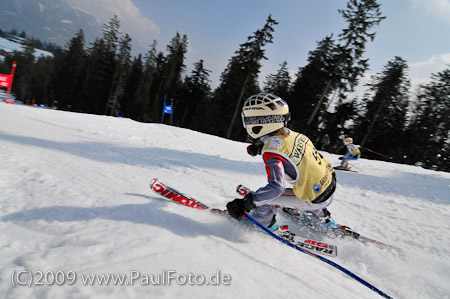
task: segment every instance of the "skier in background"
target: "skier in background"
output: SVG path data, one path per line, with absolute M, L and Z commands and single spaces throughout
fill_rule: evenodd
M 243 125 L 253 142 L 247 149 L 248 153 L 253 156 L 261 154 L 265 164 L 268 180 L 267 185 L 247 194 L 244 198 L 237 198 L 227 204 L 227 209 L 230 215 L 240 221 L 247 212 L 253 211 L 252 216 L 259 222 L 273 232 L 277 227 L 275 205 L 294 208 L 304 211 L 303 216 L 305 221 L 323 228 L 332 229 L 338 227 L 326 208 L 332 203 L 336 185 L 336 177 L 333 167 L 316 149 L 309 138 L 302 134 L 290 130 L 286 126 L 290 118 L 289 108 L 286 102 L 278 96 L 268 93 L 259 93 L 248 98 L 243 105 L 242 117 Z M 292 184 L 292 188 L 287 188 L 285 181 Z
M 358 160 L 361 154 L 359 149 L 358 146 L 354 145 L 353 143 L 353 139 L 350 137 L 346 137 L 344 138 L 343 139 L 343 144 L 346 146 L 347 150 L 343 157 L 340 158 L 342 161 L 339 167 L 339 168 L 349 170 L 348 160 Z

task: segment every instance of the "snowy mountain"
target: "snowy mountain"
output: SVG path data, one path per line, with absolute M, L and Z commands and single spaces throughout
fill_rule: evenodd
M 1 0 L 2 8 L 0 11 L 0 26 L 5 32 L 15 28 L 20 32 L 24 31 L 28 34 L 45 42 L 51 42 L 64 47 L 68 41 L 73 38 L 80 28 L 83 29 L 87 41 L 92 41 L 101 35 L 101 28 L 96 19 L 91 15 L 85 11 L 71 6 L 62 0 Z
M 23 51 L 23 45 L 19 43 L 0 37 L 0 50 L 4 50 L 6 52 L 11 53 L 14 51 Z M 47 56 L 52 56 L 54 55 L 50 52 L 38 49 L 35 49 L 34 54 L 35 57 L 38 58 L 42 56 L 46 57 Z M 0 55 L 0 59 L 3 59 L 3 56 Z
M 267 183 L 262 158 L 247 156 L 245 144 L 166 125 L 138 123 L 129 119 L 89 115 L 0 103 L 0 297 L 5 298 L 338 298 L 346 299 L 381 298 L 378 294 L 331 266 L 278 242 L 265 234 L 246 228 L 235 221 L 165 201 L 152 192 L 148 186 L 150 179 L 155 177 L 212 207 L 221 208 L 236 196 L 235 186 L 242 183 L 254 189 Z M 332 239 L 318 235 L 314 237 L 338 246 L 338 256 L 330 259 L 371 283 L 394 298 L 450 298 L 450 240 L 447 235 L 450 228 L 450 174 L 412 166 L 361 159 L 353 164 L 359 173 L 338 172 L 338 187 L 334 201 L 329 209 L 337 222 L 347 225 L 364 235 L 398 247 L 400 251 L 392 251 L 352 240 Z M 308 234 L 307 229 L 278 214 L 279 223 L 289 224 L 293 233 Z M 323 152 L 333 165 L 339 164 L 338 156 Z M 101 277 L 124 281 L 98 281 Z

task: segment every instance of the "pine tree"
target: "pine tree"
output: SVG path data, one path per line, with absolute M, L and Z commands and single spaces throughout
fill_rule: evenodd
M 120 27 L 120 20 L 119 20 L 117 15 L 114 15 L 106 25 L 105 23 L 102 27 L 103 31 L 103 38 L 105 45 L 106 49 L 110 52 L 110 54 L 114 56 L 119 46 L 120 32 L 119 33 Z
M 188 40 L 186 35 L 181 36 L 178 32 L 172 39 L 169 45 L 167 45 L 167 51 L 169 52 L 167 56 L 167 61 L 165 69 L 166 75 L 165 73 L 166 81 L 164 87 L 165 91 L 170 91 L 174 89 L 181 84 L 182 80 L 182 74 L 185 70 L 185 66 L 184 62 L 186 51 L 187 53 Z
M 210 95 L 211 89 L 209 83 L 210 82 L 209 75 L 211 71 L 204 68 L 204 63 L 202 59 L 194 64 L 194 69 L 192 70 L 191 75 L 186 77 L 185 80 L 181 100 L 177 101 L 175 107 L 177 111 L 177 119 L 180 125 L 180 126 L 205 132 L 208 122 L 208 115 L 210 103 Z
M 117 52 L 120 46 L 120 22 L 117 16 L 114 16 L 108 23 L 103 25 L 103 37 L 94 41 L 88 51 L 87 75 L 83 86 L 84 98 L 83 105 L 88 112 L 96 114 L 105 114 L 106 109 L 111 106 L 113 100 L 114 90 L 116 86 L 113 82 L 117 81 L 120 77 L 119 66 L 119 62 L 117 58 Z
M 84 32 L 80 29 L 75 36 L 75 37 L 70 40 L 67 46 L 67 50 L 65 50 L 61 56 L 55 56 L 55 69 L 52 81 L 53 88 L 55 95 L 55 99 L 57 102 L 57 107 L 60 109 L 67 109 L 69 105 L 76 111 L 81 111 L 81 106 L 80 105 L 82 96 L 80 94 L 82 89 L 83 79 L 85 73 L 86 63 L 86 53 L 84 47 L 85 41 L 84 36 Z
M 332 77 L 333 70 L 335 63 L 336 55 L 335 51 L 336 47 L 332 34 L 317 43 L 317 48 L 309 53 L 308 58 L 308 64 L 304 67 L 298 69 L 288 102 L 292 116 L 291 127 L 296 130 L 302 131 L 312 137 L 317 131 L 318 125 L 313 128 L 306 127 L 306 122 L 309 116 L 313 113 L 314 107 L 320 100 L 320 96 L 328 81 L 333 87 L 337 86 L 339 80 L 337 76 Z M 320 116 L 324 116 L 325 108 L 329 98 L 323 98 Z
M 393 139 L 401 145 L 406 123 L 406 118 L 409 94 L 408 92 L 410 84 L 407 74 L 408 67 L 406 61 L 399 57 L 396 57 L 387 63 L 382 72 L 374 76 L 368 85 L 373 96 L 368 98 L 366 102 L 366 112 L 362 116 L 357 127 L 360 129 L 355 132 L 358 138 L 361 146 L 368 144 L 369 147 L 374 147 L 380 152 L 384 152 L 390 155 L 398 155 L 396 147 L 392 145 Z
M 163 107 L 163 100 L 165 96 L 167 100 L 167 93 L 165 93 L 164 85 L 166 84 L 167 57 L 162 52 L 158 52 L 155 57 L 154 63 L 155 65 L 153 76 L 152 84 L 150 88 L 149 93 L 150 112 L 149 114 L 151 122 L 161 122 L 161 115 Z
M 37 104 L 44 104 L 48 106 L 52 106 L 51 93 L 51 85 L 54 69 L 53 63 L 55 59 L 48 57 L 40 57 L 35 64 L 34 68 L 35 70 L 33 74 L 32 81 L 32 90 L 33 98 L 35 98 Z
M 105 111 L 105 114 L 110 115 L 117 115 L 120 108 L 120 103 L 118 103 L 118 99 L 122 96 L 125 91 L 124 87 L 127 75 L 130 69 L 131 59 L 131 37 L 127 34 L 126 34 L 120 38 L 119 46 L 119 50 L 116 56 L 116 66 L 113 78 L 109 96 L 108 100 L 108 104 Z
M 149 49 L 144 58 L 144 63 L 143 72 L 142 83 L 138 85 L 137 89 L 137 93 L 136 106 L 139 110 L 135 112 L 138 114 L 137 120 L 145 122 L 157 121 L 157 113 L 154 102 L 151 97 L 151 90 L 152 86 L 156 86 L 155 82 L 155 78 L 158 67 L 157 50 L 157 42 L 155 39 Z
M 341 92 L 352 91 L 357 84 L 359 79 L 368 68 L 368 60 L 362 58 L 368 38 L 373 41 L 375 33 L 369 31 L 375 26 L 379 24 L 385 17 L 381 16 L 380 6 L 376 0 L 349 0 L 346 10 L 339 10 L 339 12 L 344 18 L 349 26 L 339 35 L 340 40 L 343 44 L 338 46 L 337 51 L 338 52 L 333 70 L 320 96 L 320 98 L 306 124 L 310 126 L 322 104 L 322 103 L 333 88 L 338 88 Z M 335 86 L 337 75 L 340 79 L 338 86 Z
M 450 162 L 449 158 L 450 148 L 450 67 L 443 71 L 432 75 L 430 83 L 423 85 L 417 97 L 417 105 L 414 110 L 415 114 L 408 128 L 407 133 L 410 137 L 406 147 L 407 160 L 409 163 L 422 162 L 425 167 L 434 167 L 441 170 L 450 171 Z
M 34 59 L 35 43 L 34 39 L 26 41 L 23 52 L 19 51 L 13 51 L 13 60 L 18 62 L 12 91 L 17 95 L 19 99 L 26 100 L 33 98 L 31 87 L 32 77 L 35 70 L 34 63 Z
M 108 98 L 110 93 L 111 83 L 113 78 L 114 72 L 110 71 L 115 69 L 116 65 L 114 58 L 107 47 L 104 39 L 96 39 L 91 45 L 87 52 L 87 62 L 86 75 L 83 83 L 81 108 L 85 112 L 97 114 L 104 114 Z
M 272 34 L 274 30 L 273 26 L 279 23 L 269 15 L 263 28 L 256 31 L 253 35 L 248 37 L 246 42 L 240 45 L 240 49 L 236 51 L 234 56 L 230 59 L 228 64 L 221 76 L 219 87 L 216 89 L 214 97 L 214 108 L 213 117 L 217 119 L 221 118 L 221 122 L 216 122 L 214 127 L 212 133 L 229 138 L 231 137 L 231 131 L 235 130 L 241 138 L 233 135 L 233 139 L 242 139 L 242 130 L 236 130 L 240 126 L 237 121 L 237 116 L 242 106 L 242 100 L 246 97 L 259 91 L 258 80 L 258 76 L 261 66 L 260 61 L 265 58 L 266 60 L 264 46 L 269 43 L 273 43 L 273 38 Z
M 169 101 L 176 100 L 182 85 L 182 74 L 185 69 L 184 59 L 187 51 L 188 39 L 186 35 L 181 36 L 178 31 L 167 46 L 168 53 L 166 57 L 160 52 L 156 57 L 156 67 L 154 79 L 150 92 L 150 96 L 152 103 L 152 109 L 156 112 L 162 113 L 163 103 L 165 97 Z
M 142 104 L 141 104 L 139 91 L 144 83 L 144 68 L 142 60 L 142 56 L 140 53 L 137 58 L 134 58 L 131 64 L 129 73 L 125 80 L 124 84 L 124 88 L 125 92 L 119 97 L 120 110 L 120 114 L 125 117 L 140 121 L 144 121 L 141 118 Z
M 266 92 L 274 93 L 287 101 L 289 96 L 291 80 L 287 66 L 287 61 L 280 64 L 280 68 L 276 74 L 271 74 L 266 77 L 266 81 L 263 90 Z

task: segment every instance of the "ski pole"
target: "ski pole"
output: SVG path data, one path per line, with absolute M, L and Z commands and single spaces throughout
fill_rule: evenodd
M 383 297 L 393 299 L 392 297 L 382 291 L 366 281 L 350 271 L 336 263 L 328 259 L 307 250 L 301 248 L 295 244 L 291 243 L 275 234 L 268 229 L 253 218 L 247 214 L 244 217 L 267 233 L 281 242 L 302 252 L 318 259 L 328 264 L 341 271 L 362 284 L 369 288 Z

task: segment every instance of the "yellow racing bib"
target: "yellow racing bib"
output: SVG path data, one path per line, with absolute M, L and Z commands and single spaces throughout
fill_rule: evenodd
M 270 137 L 266 142 L 262 150 L 262 154 L 269 152 L 277 154 L 283 157 L 287 163 L 292 164 L 296 171 L 296 177 L 287 180 L 293 187 L 294 194 L 301 200 L 312 201 L 322 194 L 332 182 L 332 176 L 334 170 L 330 163 L 317 151 L 308 137 L 299 133 L 291 131 L 290 136 L 286 137 L 276 136 Z

